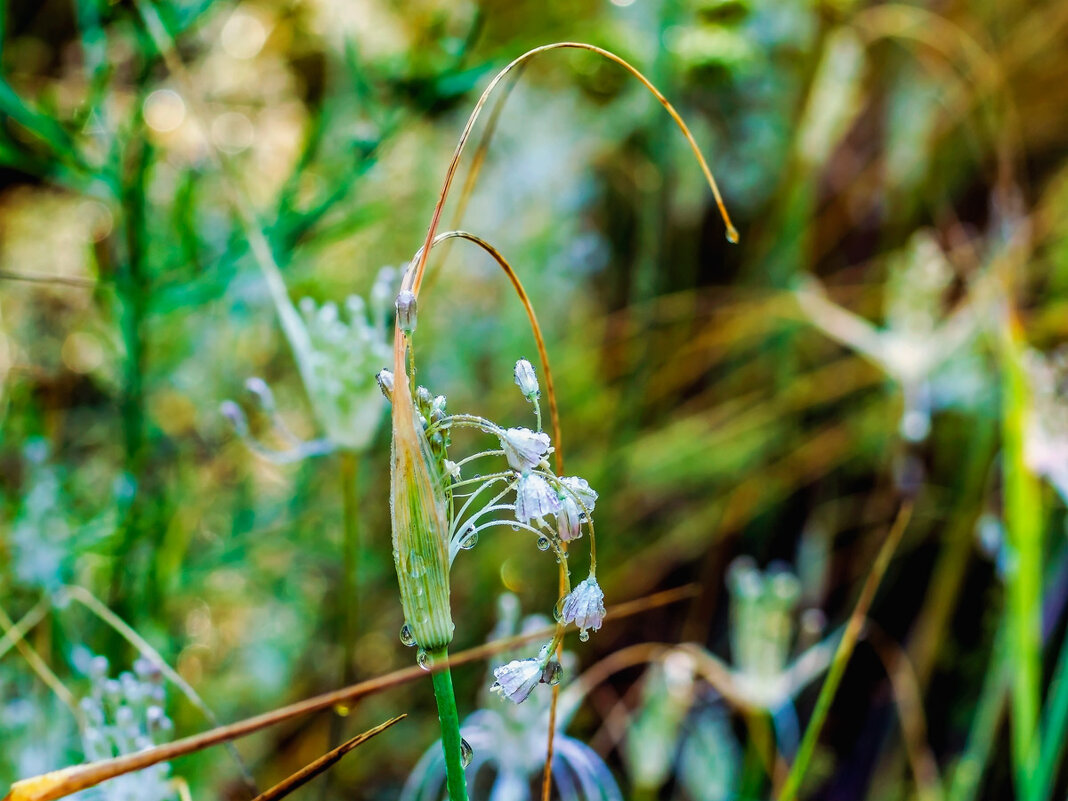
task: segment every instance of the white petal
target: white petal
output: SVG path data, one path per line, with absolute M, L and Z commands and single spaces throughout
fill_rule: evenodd
M 550 442 L 548 435 L 542 432 L 534 432 L 526 428 L 510 428 L 499 438 L 509 464 L 514 470 L 523 473 L 537 466 L 548 453 Z

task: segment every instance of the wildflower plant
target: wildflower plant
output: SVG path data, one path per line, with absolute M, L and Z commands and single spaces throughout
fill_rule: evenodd
M 378 273 L 367 302 L 357 294 L 348 295 L 342 312 L 332 300 L 319 305 L 311 297 L 304 297 L 295 308 L 279 275 L 268 281 L 283 330 L 293 352 L 302 381 L 324 436 L 317 440 L 301 441 L 286 424 L 277 410 L 272 391 L 265 381 L 255 377 L 248 379 L 245 387 L 271 422 L 273 431 L 286 447 L 273 448 L 254 439 L 242 408 L 233 401 L 225 401 L 220 410 L 255 452 L 275 462 L 286 463 L 338 450 L 360 452 L 366 450 L 381 420 L 384 402 L 373 380 L 375 369 L 389 358 L 388 313 L 396 271 L 387 266 Z
M 133 672 L 123 672 L 116 678 L 108 678 L 108 661 L 104 656 L 88 658 L 87 671 L 90 681 L 90 693 L 79 702 L 83 728 L 81 737 L 86 760 L 91 762 L 129 754 L 165 742 L 171 738 L 174 726 L 164 709 L 166 700 L 161 672 L 148 660 L 140 658 L 135 662 Z M 176 796 L 167 763 L 161 763 L 138 772 L 117 777 L 92 790 L 93 797 L 102 801 L 165 801 Z
M 877 365 L 899 385 L 903 398 L 903 409 L 899 427 L 900 435 L 908 442 L 923 442 L 930 432 L 932 412 L 940 406 L 949 405 L 960 392 L 961 384 L 975 384 L 959 375 L 947 376 L 947 369 L 956 366 L 950 360 L 975 339 L 980 327 L 980 315 L 977 309 L 980 286 L 947 317 L 943 311 L 945 298 L 954 280 L 954 271 L 930 231 L 922 230 L 916 233 L 891 267 L 884 302 L 884 325 L 880 327 L 832 302 L 815 279 L 808 279 L 796 293 L 802 311 L 813 325 Z
M 613 53 L 588 44 L 562 41 L 529 50 L 499 71 L 480 96 L 460 136 L 423 243 L 404 276 L 397 296 L 392 370 L 379 373 L 379 384 L 392 400 L 391 507 L 393 551 L 405 621 L 400 638 L 419 649 L 419 663 L 432 670 L 450 798 L 459 801 L 467 799 L 459 725 L 446 651 L 454 631 L 449 598 L 449 567 L 458 552 L 474 545 L 480 532 L 504 525 L 534 536 L 540 550 L 552 552 L 560 566 L 558 624 L 554 636 L 535 656 L 514 660 L 495 669 L 493 690 L 517 704 L 525 700 L 539 683 L 552 683 L 560 670 L 553 657 L 561 645 L 565 624 L 576 623 L 584 640 L 604 619 L 603 593 L 596 580 L 596 556 L 592 514 L 597 495 L 581 478 L 560 476 L 548 463 L 553 441 L 543 429 L 538 386 L 532 365 L 521 361 L 515 368 L 516 384 L 534 408 L 536 428 L 504 427 L 476 415 L 446 413 L 446 398 L 417 385 L 413 341 L 418 319 L 418 298 L 431 249 L 443 241 L 458 237 L 478 245 L 495 259 L 510 280 L 526 310 L 536 341 L 546 382 L 554 436 L 559 439 L 559 422 L 544 343 L 533 308 L 515 271 L 491 244 L 464 231 L 437 232 L 444 206 L 466 144 L 488 98 L 508 74 L 537 55 L 567 47 L 592 52 L 628 71 L 655 96 L 686 138 L 716 199 L 730 242 L 738 241 L 711 171 L 689 129 L 667 99 L 633 66 Z M 448 457 L 452 430 L 469 428 L 495 438 L 498 446 L 455 461 Z M 589 531 L 590 575 L 572 589 L 566 543 L 581 536 L 584 525 Z M 495 472 L 466 478 L 463 469 L 474 461 L 504 457 L 505 465 Z M 549 787 L 550 759 L 546 763 L 543 792 Z M 554 731 L 550 726 L 547 750 L 551 755 Z

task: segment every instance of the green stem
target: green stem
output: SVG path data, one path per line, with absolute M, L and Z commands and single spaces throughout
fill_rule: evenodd
M 1002 331 L 1003 389 L 1002 427 L 1005 523 L 1014 558 L 1007 579 L 1007 601 L 1010 625 L 1010 649 L 1015 661 L 1012 672 L 1012 752 L 1019 796 L 1023 795 L 1034 766 L 1032 742 L 1037 726 L 1040 697 L 1041 650 L 1042 544 L 1042 515 L 1041 486 L 1028 469 L 1025 458 L 1025 442 L 1030 406 L 1028 382 L 1022 360 L 1023 344 L 1013 321 L 1009 320 Z
M 1030 797 L 1033 801 L 1048 801 L 1052 792 L 1058 766 L 1064 764 L 1062 759 L 1066 743 L 1065 736 L 1068 731 L 1068 636 L 1062 645 L 1050 687 L 1049 696 L 1043 721 L 1039 762 L 1032 781 Z
M 428 652 L 436 701 L 438 709 L 447 776 L 447 785 L 450 801 L 468 801 L 466 782 L 462 761 L 460 728 L 451 674 L 448 664 L 447 648 L 443 647 L 439 650 Z

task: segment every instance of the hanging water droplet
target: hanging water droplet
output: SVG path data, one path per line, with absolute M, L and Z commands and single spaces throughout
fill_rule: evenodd
M 561 599 L 557 601 L 554 607 L 553 612 L 554 619 L 558 622 L 562 622 L 563 615 L 562 610 L 565 599 Z
M 519 531 L 519 527 L 518 524 L 514 524 L 514 522 L 511 526 L 512 530 L 515 531 Z
M 402 644 L 407 647 L 411 647 L 415 645 L 416 641 L 409 624 L 406 621 L 399 631 L 399 637 Z
M 429 657 L 426 651 L 422 649 L 420 649 L 417 654 L 417 664 L 424 670 L 430 671 L 430 664 Z
M 351 710 L 350 706 L 344 703 L 339 703 L 334 705 L 334 711 L 338 716 L 342 717 L 346 717 L 350 714 Z
M 538 537 L 537 545 L 538 549 L 542 551 L 548 550 L 551 544 L 550 539 L 546 536 L 542 535 Z
M 579 633 L 579 640 L 586 643 L 589 639 L 589 633 L 587 629 L 581 629 Z
M 557 660 L 550 660 L 544 669 L 541 681 L 554 687 L 560 683 L 562 674 L 562 666 Z
M 473 749 L 466 739 L 461 738 L 460 748 L 461 756 L 461 765 L 465 768 L 469 766 L 473 757 Z
M 726 240 L 732 244 L 737 244 L 740 238 L 737 229 L 731 224 L 726 230 Z
M 460 549 L 469 550 L 474 548 L 478 541 L 478 532 L 472 529 L 463 536 L 459 544 Z

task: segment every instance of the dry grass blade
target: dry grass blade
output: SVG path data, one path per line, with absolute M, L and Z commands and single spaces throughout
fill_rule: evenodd
M 389 728 L 406 717 L 406 714 L 402 714 L 356 736 L 330 751 L 276 785 L 256 797 L 253 801 L 276 801 L 288 795 L 338 762 L 347 754 L 363 743 Z
M 428 671 L 417 665 L 413 666 L 273 710 L 254 717 L 122 757 L 70 767 L 20 781 L 13 785 L 3 801 L 52 801 L 99 784 L 107 780 L 245 736 L 293 718 L 331 708 L 426 676 Z M 513 649 L 552 634 L 556 627 L 548 627 L 537 631 L 499 640 L 452 655 L 448 661 L 431 665 L 431 672 L 476 661 L 497 653 Z M 607 610 L 606 621 L 617 620 L 655 608 L 688 599 L 697 594 L 698 586 L 690 584 L 617 605 Z

